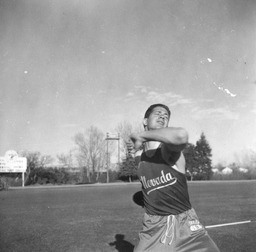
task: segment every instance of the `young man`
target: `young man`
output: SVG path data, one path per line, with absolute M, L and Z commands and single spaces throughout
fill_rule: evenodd
M 185 129 L 176 127 L 168 127 L 169 118 L 171 113 L 168 107 L 162 104 L 154 104 L 148 108 L 145 114 L 143 122 L 145 131 L 139 133 L 135 133 L 130 136 L 131 141 L 128 147 L 131 151 L 132 147 L 136 151 L 135 158 L 139 163 L 138 170 L 138 175 L 142 185 L 145 211 L 143 223 L 143 229 L 139 234 L 139 242 L 134 251 L 139 252 L 149 251 L 154 252 L 168 251 L 171 252 L 189 252 L 193 251 L 202 252 L 214 252 L 219 251 L 216 245 L 209 236 L 202 224 L 200 223 L 196 214 L 190 203 L 186 178 L 185 173 L 185 160 L 182 151 L 188 142 L 188 134 Z M 143 151 L 139 150 L 143 147 Z

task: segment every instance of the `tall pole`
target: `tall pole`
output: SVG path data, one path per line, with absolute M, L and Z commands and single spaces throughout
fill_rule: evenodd
M 108 147 L 109 133 L 107 133 L 107 139 L 106 137 L 107 143 L 107 183 L 109 183 L 109 168 L 108 170 L 109 166 L 109 162 L 108 151 Z
M 109 159 L 110 159 L 108 151 L 108 141 L 111 140 L 118 140 L 118 164 L 120 168 L 120 133 L 118 133 L 117 137 L 110 137 L 108 132 L 107 134 L 106 134 L 106 139 L 105 139 L 107 142 L 107 184 L 109 181 Z
M 118 167 L 120 170 L 120 133 L 118 133 Z

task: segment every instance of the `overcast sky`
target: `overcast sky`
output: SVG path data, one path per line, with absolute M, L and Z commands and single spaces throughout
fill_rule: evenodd
M 165 103 L 172 110 L 171 126 L 181 126 L 188 130 L 191 143 L 195 143 L 203 131 L 212 149 L 213 163 L 235 161 L 234 154 L 248 148 L 256 148 L 256 14 L 256 0 L 196 0 L 192 1 L 130 0 L 69 0 L 0 0 L 0 155 L 4 156 L 5 152 L 10 149 L 19 152 L 23 150 L 36 151 L 54 156 L 72 149 L 74 145 L 73 136 L 92 125 L 96 126 L 104 132 L 111 132 L 121 122 L 125 120 L 134 123 L 140 123 L 147 107 L 154 103 Z

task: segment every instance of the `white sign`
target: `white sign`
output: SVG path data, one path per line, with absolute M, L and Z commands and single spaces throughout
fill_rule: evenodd
M 18 156 L 17 152 L 11 150 L 6 152 L 5 157 L 0 157 L 0 173 L 21 173 L 26 172 L 27 166 L 27 159 L 24 157 L 18 157 Z

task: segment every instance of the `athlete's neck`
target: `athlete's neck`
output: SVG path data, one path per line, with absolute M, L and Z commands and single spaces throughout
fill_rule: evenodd
M 161 142 L 151 141 L 150 142 L 146 142 L 145 145 L 144 150 L 146 154 L 148 157 L 152 157 L 155 153 L 156 149 L 159 147 L 160 143 Z

